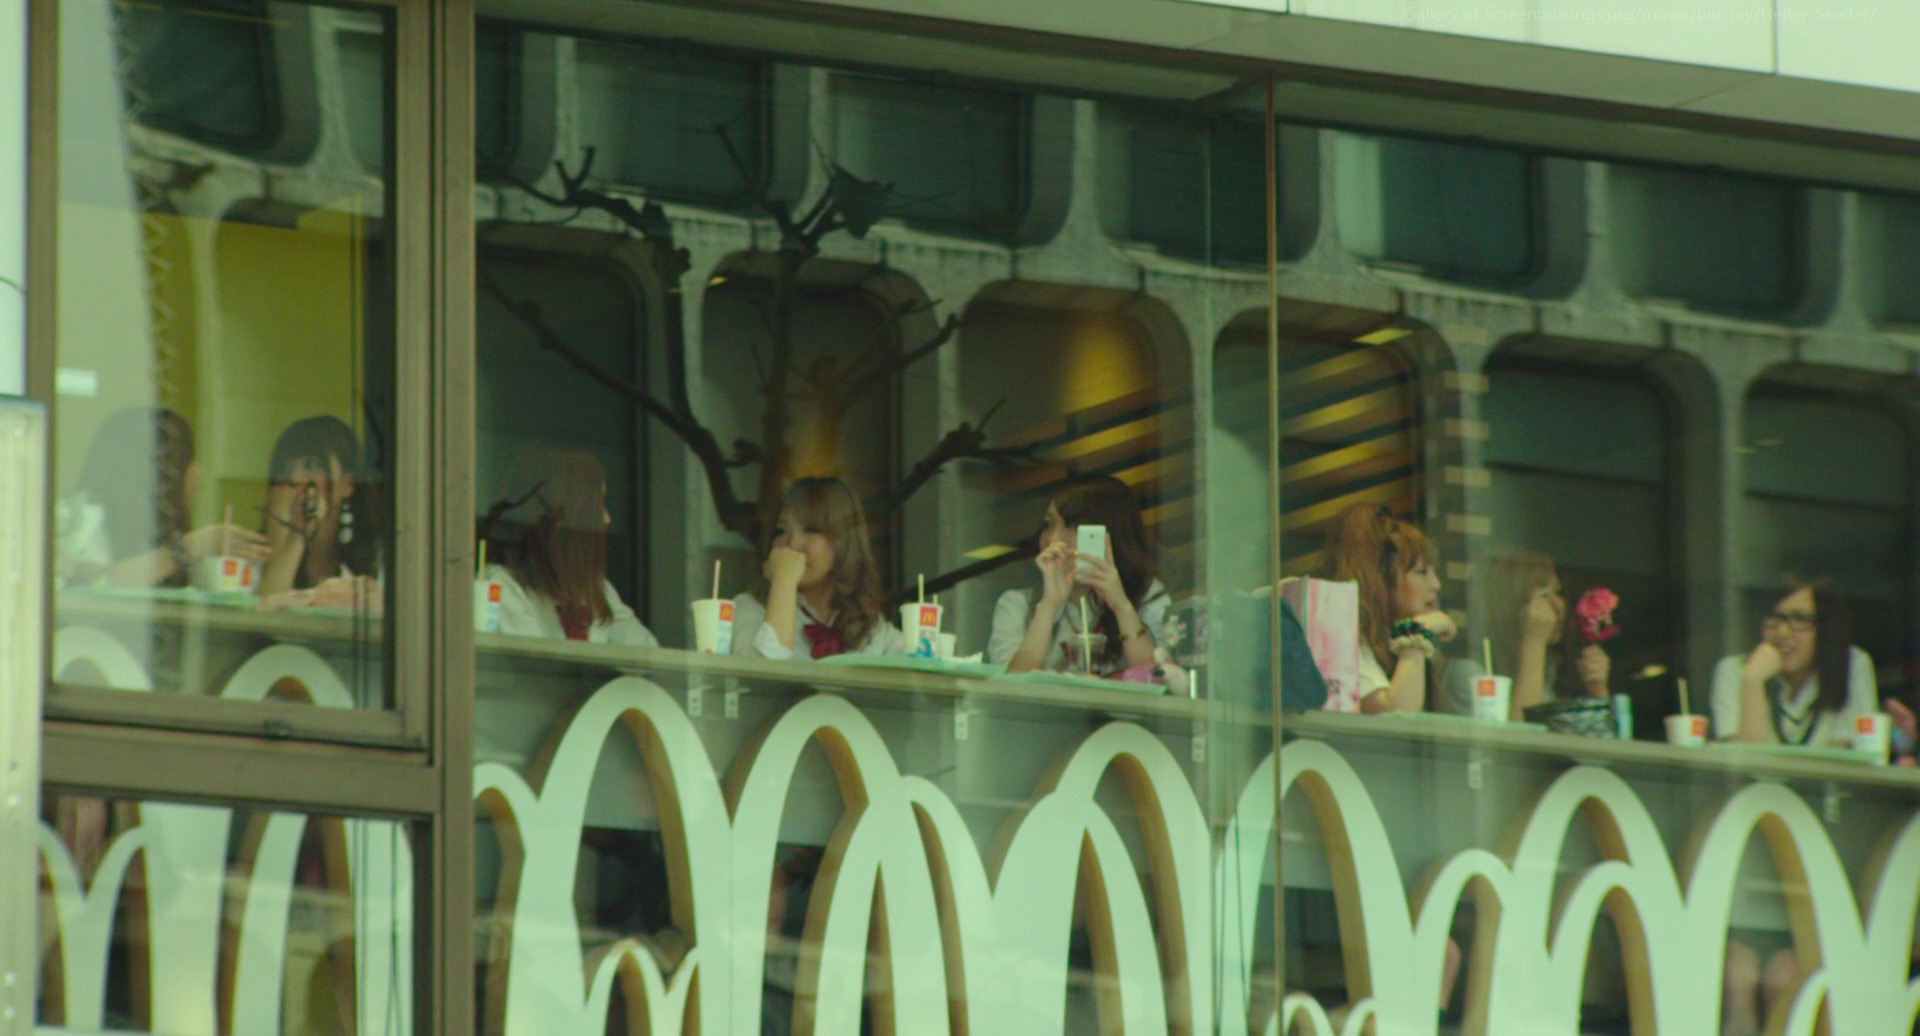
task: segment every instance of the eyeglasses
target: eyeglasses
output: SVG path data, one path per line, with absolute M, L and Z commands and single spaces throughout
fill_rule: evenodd
M 1815 629 L 1818 617 L 1812 612 L 1772 612 L 1762 618 L 1762 629 L 1770 630 L 1783 628 L 1796 632 L 1806 632 Z

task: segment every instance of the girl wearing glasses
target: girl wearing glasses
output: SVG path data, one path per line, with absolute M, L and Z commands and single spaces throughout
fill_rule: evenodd
M 1844 597 L 1824 581 L 1790 580 L 1788 593 L 1776 600 L 1762 622 L 1762 640 L 1745 656 L 1728 656 L 1718 664 L 1712 682 L 1711 699 L 1716 737 L 1750 743 L 1827 746 L 1850 743 L 1853 717 L 1877 711 L 1877 686 L 1871 658 L 1853 643 L 1850 618 Z

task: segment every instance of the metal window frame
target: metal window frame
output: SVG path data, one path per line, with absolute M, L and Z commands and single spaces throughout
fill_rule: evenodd
M 33 402 L 0 399 L 0 1036 L 27 1036 L 35 1026 L 34 976 L 38 971 L 40 717 L 42 624 L 45 616 L 43 574 L 29 546 L 43 539 L 44 499 L 47 493 L 45 410 Z
M 434 43 L 429 37 L 433 0 L 370 0 L 390 17 L 392 134 L 388 188 L 393 256 L 395 425 L 393 523 L 388 572 L 392 586 L 383 656 L 392 699 L 387 709 L 349 712 L 313 709 L 282 710 L 260 703 L 241 706 L 202 695 L 157 695 L 150 701 L 128 700 L 145 696 L 50 684 L 45 697 L 46 714 L 61 719 L 244 734 L 270 730 L 280 737 L 429 752 L 431 666 L 437 654 L 424 626 L 433 589 L 434 524 L 410 519 L 428 512 L 437 455 L 434 401 L 442 394 L 431 382 L 447 365 L 435 352 L 439 325 L 429 303 L 402 304 L 400 300 L 428 300 L 434 285 L 430 261 L 436 225 L 428 208 L 435 195 L 436 161 L 429 148 L 437 124 Z M 30 67 L 30 261 L 36 275 L 29 287 L 28 392 L 48 406 L 49 442 L 58 441 L 58 408 L 55 395 L 59 180 L 59 13 L 54 3 L 31 0 Z M 44 582 L 53 587 L 50 540 Z M 41 649 L 51 658 L 50 632 Z
M 41 544 L 40 561 L 20 584 L 0 583 L 0 593 L 31 594 L 33 620 L 5 626 L 28 646 L 0 657 L 0 706 L 8 710 L 7 771 L 63 790 L 400 819 L 426 834 L 425 850 L 416 852 L 416 1027 L 423 1032 L 471 1032 L 473 965 L 473 645 L 471 625 L 473 398 L 473 6 L 470 0 L 363 0 L 391 12 L 393 135 L 391 178 L 396 370 L 394 534 L 389 629 L 393 710 L 364 712 L 67 688 L 43 701 L 51 718 L 40 726 L 50 636 L 45 590 L 51 575 L 50 492 L 36 496 L 25 542 Z M 58 184 L 59 0 L 29 0 L 29 207 L 28 384 L 30 395 L 49 405 L 54 396 Z M 38 800 L 21 794 L 21 808 L 0 813 L 0 849 L 22 845 L 23 854 L 0 853 L 0 887 L 26 891 L 0 897 L 0 911 L 26 909 L 27 923 L 0 925 L 0 950 L 35 954 Z M 25 1007 L 0 1025 L 32 1031 L 34 981 L 17 982 Z M 48 411 L 38 452 L 42 486 L 56 420 Z

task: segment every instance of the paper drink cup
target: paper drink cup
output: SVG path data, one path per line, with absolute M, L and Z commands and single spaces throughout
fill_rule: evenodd
M 937 650 L 937 657 L 943 659 L 951 659 L 955 657 L 957 646 L 957 634 L 942 632 L 938 635 Z
M 1852 747 L 1873 763 L 1883 765 L 1888 762 L 1891 736 L 1891 717 L 1886 712 L 1874 712 L 1855 716 L 1852 740 Z
M 695 600 L 691 604 L 694 625 L 696 650 L 705 654 L 731 654 L 735 602 L 725 599 L 711 598 Z
M 1505 676 L 1483 675 L 1476 678 L 1474 682 L 1473 715 L 1475 719 L 1494 722 L 1507 722 L 1510 718 L 1512 679 Z
M 245 558 L 229 555 L 203 557 L 193 566 L 193 584 L 198 590 L 226 593 L 252 593 L 255 587 L 253 565 Z
M 1698 747 L 1705 744 L 1707 733 L 1707 716 L 1694 714 L 1674 714 L 1666 717 L 1665 724 L 1668 744 L 1684 747 Z
M 474 584 L 474 628 L 476 632 L 497 633 L 501 631 L 501 612 L 504 587 L 498 580 L 477 579 Z
M 902 605 L 900 609 L 901 627 L 907 655 L 932 658 L 937 657 L 938 643 L 943 607 L 936 603 L 922 602 Z

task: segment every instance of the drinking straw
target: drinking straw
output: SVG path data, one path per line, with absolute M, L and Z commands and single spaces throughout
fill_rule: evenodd
M 478 545 L 478 564 L 476 572 L 476 579 L 483 578 L 487 565 L 487 541 L 483 538 Z
M 1086 598 L 1083 596 L 1078 599 L 1081 621 L 1081 637 L 1083 644 L 1083 666 L 1087 675 L 1091 676 L 1091 634 L 1087 609 Z
M 719 597 L 719 591 L 721 575 L 721 561 L 717 558 L 714 565 L 713 588 L 712 597 L 717 600 Z
M 1485 670 L 1488 676 L 1496 675 L 1494 667 L 1490 636 L 1489 638 L 1483 638 L 1483 654 L 1485 665 Z
M 918 577 L 918 603 L 925 603 L 926 598 L 924 573 L 921 573 Z
M 1689 695 L 1687 679 L 1681 676 L 1678 680 L 1678 685 L 1681 707 L 1681 713 L 1684 715 L 1691 715 L 1689 703 Z
M 222 534 L 221 555 L 226 556 L 231 554 L 230 545 L 230 532 L 232 525 L 232 506 L 229 502 L 224 509 Z

